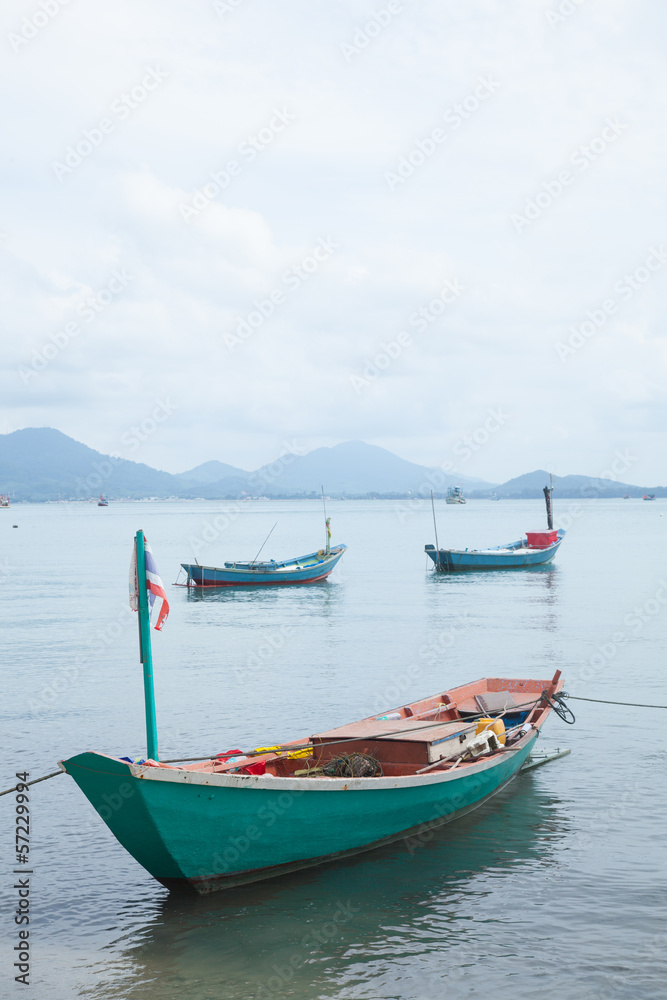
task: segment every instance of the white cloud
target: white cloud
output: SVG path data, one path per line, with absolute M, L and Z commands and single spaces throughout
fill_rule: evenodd
M 8 93 L 6 134 L 10 156 L 1 221 L 6 323 L 2 427 L 50 424 L 104 451 L 166 391 L 179 407 L 137 458 L 176 471 L 213 457 L 249 468 L 272 459 L 286 436 L 316 446 L 354 437 L 375 441 L 419 462 L 435 463 L 495 405 L 505 404 L 514 417 L 464 472 L 501 479 L 543 464 L 547 453 L 563 472 L 603 469 L 617 447 L 635 448 L 637 478 L 661 482 L 666 371 L 662 306 L 667 269 L 657 271 L 575 355 L 562 362 L 554 347 L 666 238 L 656 208 L 662 201 L 667 92 L 661 72 L 665 14 L 621 0 L 589 0 L 555 28 L 546 19 L 555 2 L 477 0 L 464 4 L 404 1 L 402 13 L 349 62 L 340 51 L 378 7 L 369 1 L 326 5 L 248 0 L 221 16 L 212 3 L 188 8 L 172 0 L 135 5 L 68 4 L 34 39 L 7 54 L 1 72 Z M 133 276 L 125 289 L 27 384 L 17 373 L 102 289 L 119 268 Z M 352 391 L 349 377 L 406 328 L 414 342 L 360 395 Z M 408 321 L 453 276 L 467 286 L 457 303 L 419 332 Z M 223 340 L 274 290 L 291 292 L 248 339 L 231 352 Z M 59 182 L 51 166 L 107 116 L 113 129 Z M 447 136 L 392 192 L 384 176 L 440 127 Z M 284 275 L 329 236 L 340 246 L 297 289 L 287 288 Z M 511 220 L 565 168 L 574 176 L 520 233 Z M 149 67 L 159 67 L 166 78 L 122 118 L 113 103 L 140 84 Z M 212 193 L 188 223 L 181 209 L 232 161 L 240 165 L 222 191 Z M 625 124 L 617 138 L 579 170 L 572 158 L 599 136 L 608 118 Z M 4 36 L 21 26 L 26 6 L 12 1 L 1 14 Z M 499 84 L 487 100 L 473 101 L 480 78 Z M 268 139 L 277 110 L 291 117 Z M 261 135 L 254 157 L 241 145 Z

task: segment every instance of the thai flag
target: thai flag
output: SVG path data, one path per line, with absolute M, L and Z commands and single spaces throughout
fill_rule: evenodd
M 152 615 L 153 608 L 156 598 L 161 598 L 161 605 L 155 626 L 155 630 L 160 630 L 169 613 L 169 605 L 164 587 L 158 572 L 153 554 L 147 539 L 144 536 L 144 543 L 146 570 L 146 584 L 149 614 L 149 622 Z M 138 610 L 139 605 L 138 592 L 137 559 L 135 541 L 130 569 L 130 605 L 133 610 Z

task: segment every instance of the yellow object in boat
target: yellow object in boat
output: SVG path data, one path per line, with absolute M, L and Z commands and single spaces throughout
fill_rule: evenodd
M 505 730 L 505 726 L 502 719 L 494 719 L 488 717 L 477 720 L 476 736 L 485 731 L 491 731 L 495 733 L 500 744 L 504 745 L 506 741 Z

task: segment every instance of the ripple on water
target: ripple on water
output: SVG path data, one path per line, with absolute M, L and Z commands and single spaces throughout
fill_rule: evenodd
M 201 899 L 171 897 L 122 850 L 66 775 L 34 787 L 31 800 L 39 905 L 35 914 L 37 997 L 101 1000 L 250 1000 L 286 996 L 306 1000 L 426 1000 L 502 994 L 514 999 L 662 998 L 665 967 L 660 932 L 665 920 L 664 834 L 667 787 L 661 720 L 643 710 L 572 702 L 578 718 L 573 728 L 551 719 L 543 743 L 572 747 L 573 755 L 522 777 L 478 812 L 439 830 L 412 851 L 401 843 L 334 865 Z M 653 524 L 636 508 L 610 502 L 587 507 L 548 572 L 441 577 L 423 570 L 423 545 L 431 533 L 430 509 L 401 520 L 392 504 L 332 503 L 337 536 L 350 546 L 332 584 L 310 589 L 194 595 L 174 589 L 168 628 L 155 638 L 156 694 L 163 757 L 213 752 L 311 733 L 480 676 L 549 676 L 561 666 L 572 694 L 664 703 L 663 654 L 667 625 L 657 614 L 596 672 L 596 650 L 623 626 L 624 615 L 651 596 L 661 569 Z M 65 516 L 58 506 L 21 508 L 27 530 L 6 542 L 14 575 L 4 597 L 6 655 L 11 665 L 0 715 L 12 770 L 26 767 L 35 776 L 54 770 L 57 759 L 91 748 L 121 753 L 144 753 L 141 674 L 136 651 L 136 622 L 125 609 L 129 546 L 138 522 L 148 531 L 165 583 L 191 554 L 191 540 L 220 505 L 128 505 Z M 202 558 L 239 557 L 255 551 L 279 511 L 285 528 L 275 552 L 305 551 L 302 540 L 320 529 L 320 510 L 305 503 L 252 506 Z M 527 503 L 469 504 L 464 520 L 442 509 L 452 545 L 489 544 L 521 535 L 534 509 Z M 621 532 L 627 544 L 612 551 L 606 540 Z

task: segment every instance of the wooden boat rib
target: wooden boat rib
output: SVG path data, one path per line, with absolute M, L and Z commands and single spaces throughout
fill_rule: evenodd
M 233 750 L 216 758 L 180 766 L 86 752 L 59 763 L 71 775 L 119 841 L 146 870 L 169 889 L 188 888 L 200 893 L 266 878 L 365 851 L 402 838 L 415 837 L 464 815 L 497 793 L 517 775 L 526 760 L 562 686 L 559 670 L 551 681 L 498 678 L 486 678 L 354 723 L 287 743 L 247 753 Z M 371 776 L 355 775 L 356 760 L 377 769 Z M 350 767 L 350 774 L 336 775 L 339 767 Z

